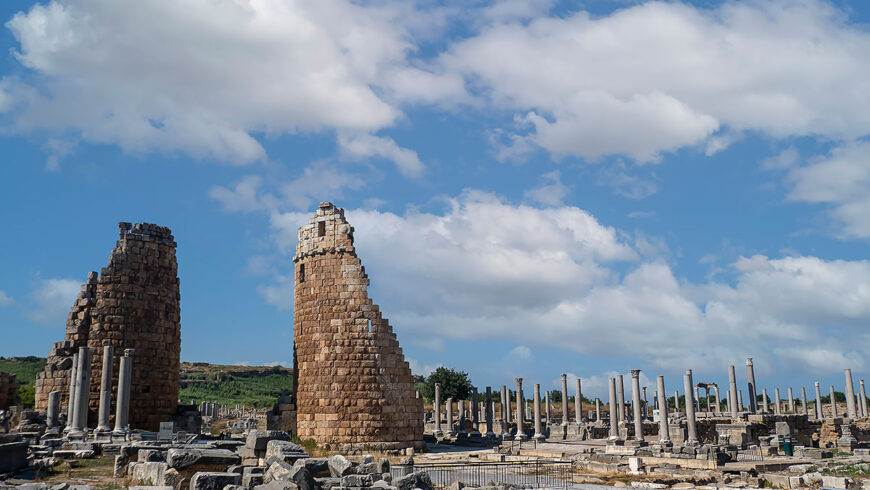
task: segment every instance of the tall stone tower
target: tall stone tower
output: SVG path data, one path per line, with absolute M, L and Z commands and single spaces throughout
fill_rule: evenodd
M 313 439 L 322 446 L 341 448 L 367 445 L 374 448 L 389 449 L 421 446 L 423 437 L 422 400 L 416 398 L 410 369 L 390 325 L 367 294 L 368 278 L 354 247 L 353 230 L 344 217 L 344 210 L 329 203 L 321 203 L 315 216 L 299 230 L 299 240 L 294 258 L 295 266 L 294 357 L 296 378 L 297 428 L 300 439 Z
M 93 349 L 89 406 L 91 413 L 88 424 L 94 428 L 99 401 L 104 345 L 114 345 L 113 374 L 113 406 L 115 401 L 120 354 L 126 349 L 134 349 L 129 420 L 131 428 L 157 430 L 160 422 L 168 420 L 176 412 L 179 384 L 180 346 L 180 297 L 177 273 L 176 244 L 169 228 L 147 223 L 123 223 L 119 224 L 119 238 L 107 264 L 100 274 L 91 272 L 68 316 L 65 341 L 53 344 L 45 371 L 39 374 L 35 386 L 36 409 L 45 410 L 50 391 L 60 390 L 61 405 L 67 405 L 71 357 L 78 348 L 87 346 Z

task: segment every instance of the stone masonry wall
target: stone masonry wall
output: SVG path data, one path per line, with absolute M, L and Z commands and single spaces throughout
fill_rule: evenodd
M 353 229 L 345 219 L 343 209 L 322 202 L 315 216 L 299 230 L 299 240 L 295 257 L 294 361 L 296 374 L 297 431 L 300 439 L 313 439 L 320 445 L 334 447 L 367 445 L 387 449 L 418 446 L 423 436 L 422 400 L 416 398 L 410 369 L 390 325 L 367 295 L 368 278 L 353 246 Z
M 20 405 L 20 400 L 18 392 L 19 387 L 19 383 L 15 374 L 0 372 L 0 410 L 5 410 L 12 406 Z
M 38 376 L 36 387 L 36 408 L 44 411 L 49 391 L 60 390 L 62 406 L 67 403 L 71 357 L 81 345 L 93 348 L 91 377 L 89 426 L 94 427 L 98 408 L 104 345 L 114 345 L 112 396 L 112 424 L 120 358 L 125 349 L 134 349 L 129 422 L 132 428 L 157 430 L 161 421 L 169 421 L 177 407 L 180 358 L 180 305 L 179 282 L 177 275 L 176 244 L 169 228 L 146 223 L 131 224 L 121 222 L 119 226 L 120 235 L 107 265 L 99 275 L 91 273 L 68 317 L 65 341 L 53 345 L 45 371 Z

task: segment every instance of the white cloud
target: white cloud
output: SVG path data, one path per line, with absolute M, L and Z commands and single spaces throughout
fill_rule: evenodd
M 26 315 L 35 323 L 61 327 L 65 325 L 67 314 L 81 290 L 81 283 L 73 279 L 62 278 L 58 279 L 39 279 L 35 287 L 29 295 L 31 305 Z
M 471 191 L 447 201 L 442 213 L 407 212 L 401 215 L 357 208 L 345 212 L 354 227 L 357 248 L 372 282 L 371 293 L 404 341 L 432 347 L 458 340 L 500 339 L 520 346 L 508 357 L 517 360 L 539 348 L 565 350 L 592 357 L 618 355 L 641 360 L 643 366 L 670 370 L 690 368 L 719 372 L 742 358 L 757 356 L 759 372 L 781 369 L 803 353 L 815 361 L 795 367 L 821 374 L 845 367 L 864 367 L 856 339 L 870 338 L 863 330 L 870 319 L 870 261 L 833 261 L 801 256 L 774 259 L 759 255 L 740 258 L 728 267 L 734 284 L 714 281 L 695 283 L 679 279 L 661 257 L 668 254 L 665 247 L 641 236 L 632 245 L 626 241 L 629 235 L 603 225 L 583 210 L 573 207 L 538 208 L 512 204 L 485 192 Z M 298 225 L 306 221 L 309 213 L 273 214 L 274 238 L 284 253 L 293 253 Z M 289 281 L 273 289 L 276 296 L 290 304 Z M 841 352 L 823 363 L 824 352 Z
M 789 172 L 787 179 L 792 186 L 789 196 L 791 200 L 830 205 L 830 216 L 835 220 L 834 230 L 846 237 L 854 237 L 865 238 L 870 237 L 870 195 L 867 191 L 870 187 L 870 142 L 862 141 L 835 147 L 828 155 L 815 159 L 805 166 L 793 167 Z
M 427 377 L 436 369 L 443 366 L 442 364 L 430 365 L 421 365 L 415 358 L 406 357 L 406 361 L 409 363 L 412 374 Z
M 463 93 L 461 79 L 438 75 L 410 67 L 407 58 L 416 48 L 412 38 L 420 12 L 406 6 L 381 3 L 361 5 L 347 0 L 326 0 L 315 2 L 267 0 L 247 1 L 225 0 L 180 3 L 166 0 L 121 4 L 109 1 L 75 2 L 56 0 L 17 14 L 6 24 L 20 45 L 14 54 L 21 64 L 39 75 L 37 87 L 4 81 L 2 108 L 9 108 L 8 97 L 15 97 L 22 105 L 15 118 L 20 130 L 73 130 L 88 142 L 115 144 L 130 152 L 182 152 L 192 156 L 242 164 L 261 159 L 266 155 L 256 135 L 305 132 L 331 129 L 368 132 L 391 126 L 401 113 L 396 101 L 415 96 L 392 84 L 397 80 L 425 80 L 427 88 L 445 99 L 453 92 Z M 415 163 L 406 150 L 394 146 L 387 156 L 413 175 Z
M 538 186 L 524 192 L 525 199 L 530 201 L 548 206 L 559 206 L 563 205 L 563 201 L 570 191 L 568 187 L 561 182 L 561 176 L 560 171 L 556 170 L 542 175 L 542 183 Z
M 519 359 L 528 360 L 532 359 L 533 355 L 531 349 L 526 346 L 517 346 L 510 350 L 507 358 L 512 359 Z
M 639 162 L 656 161 L 661 153 L 692 145 L 705 145 L 708 155 L 720 151 L 746 131 L 756 131 L 774 138 L 805 135 L 847 140 L 870 134 L 870 99 L 863 84 L 854 81 L 870 79 L 870 33 L 858 25 L 849 23 L 845 13 L 823 2 L 810 0 L 799 2 L 726 2 L 711 10 L 673 2 L 648 2 L 596 17 L 582 11 L 567 15 L 539 15 L 524 23 L 508 18 L 492 21 L 475 36 L 453 44 L 440 58 L 441 65 L 466 77 L 468 89 L 497 107 L 516 111 L 534 127 L 528 137 L 557 156 L 571 154 L 593 159 L 606 154 L 625 154 Z
M 392 161 L 403 175 L 410 177 L 420 177 L 425 169 L 416 152 L 398 146 L 393 139 L 385 137 L 379 137 L 369 134 L 360 133 L 348 134 L 339 134 L 338 143 L 342 154 L 346 159 L 361 160 L 372 158 L 382 158 Z
M 209 196 L 221 203 L 225 210 L 233 212 L 245 211 L 246 212 L 274 208 L 277 204 L 277 199 L 270 194 L 260 194 L 259 189 L 262 182 L 262 178 L 258 176 L 252 175 L 244 178 L 237 182 L 234 188 L 230 189 L 220 186 L 215 186 L 210 189 Z
M 13 298 L 7 295 L 4 291 L 0 290 L 0 307 L 8 306 L 14 303 Z

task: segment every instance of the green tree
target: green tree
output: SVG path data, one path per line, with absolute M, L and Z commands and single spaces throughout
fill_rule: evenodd
M 435 383 L 441 383 L 441 399 L 442 403 L 448 398 L 467 400 L 470 396 L 472 391 L 472 386 L 467 373 L 442 366 L 438 368 L 427 377 L 421 393 L 425 400 L 430 401 L 434 401 Z

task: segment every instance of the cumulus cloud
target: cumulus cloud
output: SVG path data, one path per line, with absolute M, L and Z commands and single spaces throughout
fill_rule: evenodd
M 39 279 L 35 287 L 29 295 L 30 305 L 27 315 L 34 323 L 62 327 L 65 323 L 67 314 L 81 289 L 81 282 L 73 279 L 63 278 L 52 278 L 48 279 Z
M 639 360 L 644 366 L 668 369 L 679 366 L 720 370 L 744 357 L 757 355 L 759 372 L 777 369 L 803 354 L 816 360 L 799 368 L 821 373 L 843 368 L 845 362 L 856 369 L 864 365 L 856 343 L 870 317 L 870 261 L 834 261 L 802 256 L 775 258 L 760 255 L 738 258 L 723 275 L 734 281 L 693 283 L 677 277 L 671 267 L 641 243 L 629 243 L 627 234 L 601 224 L 591 214 L 572 206 L 542 208 L 512 204 L 492 194 L 469 191 L 447 201 L 443 212 L 406 211 L 403 215 L 367 209 L 350 209 L 345 212 L 356 229 L 355 242 L 372 281 L 372 293 L 404 339 L 424 346 L 457 340 L 484 340 L 497 338 L 520 345 L 510 358 L 519 359 L 539 348 L 568 350 L 590 357 L 618 355 Z M 274 239 L 286 253 L 293 253 L 298 225 L 307 221 L 307 213 L 273 214 Z M 289 282 L 274 290 L 289 302 Z M 818 338 L 828 338 L 827 345 L 819 345 Z
M 12 304 L 14 302 L 13 301 L 12 297 L 8 296 L 4 291 L 0 290 L 0 307 L 8 306 Z
M 870 238 L 870 195 L 867 191 L 870 187 L 870 142 L 860 141 L 835 147 L 829 154 L 815 159 L 805 166 L 791 167 L 787 179 L 792 187 L 789 194 L 791 200 L 829 205 L 831 217 L 835 220 L 834 232 L 850 238 Z
M 531 140 L 555 155 L 576 155 L 593 159 L 606 154 L 625 154 L 639 162 L 656 161 L 663 152 L 706 142 L 708 155 L 724 149 L 744 131 L 756 131 L 774 138 L 798 135 L 819 135 L 833 139 L 853 139 L 870 133 L 870 98 L 863 84 L 854 82 L 870 78 L 870 32 L 848 21 L 845 13 L 823 2 L 810 0 L 801 2 L 726 2 L 711 10 L 673 2 L 648 2 L 596 17 L 583 10 L 566 16 L 543 13 L 521 23 L 507 17 L 489 22 L 478 34 L 453 44 L 440 58 L 442 65 L 465 76 L 468 89 L 498 107 L 514 110 L 531 125 L 531 133 L 516 141 L 523 144 Z
M 395 141 L 390 138 L 374 136 L 370 134 L 358 134 L 344 134 L 339 137 L 338 141 L 341 153 L 345 158 L 354 159 L 382 158 L 392 161 L 403 175 L 410 177 L 420 177 L 425 169 L 416 152 L 398 146 Z
M 195 157 L 242 164 L 264 158 L 266 152 L 256 137 L 260 135 L 330 130 L 372 132 L 392 125 L 401 112 L 396 101 L 416 96 L 403 93 L 396 80 L 425 80 L 427 87 L 445 99 L 453 91 L 463 92 L 461 78 L 452 80 L 409 65 L 408 57 L 416 48 L 413 38 L 415 9 L 383 3 L 361 5 L 347 0 L 301 1 L 196 1 L 183 4 L 168 0 L 123 4 L 109 1 L 75 2 L 55 0 L 17 14 L 6 25 L 20 44 L 14 55 L 22 65 L 39 75 L 35 86 L 8 79 L 3 82 L 0 109 L 11 110 L 10 97 L 20 102 L 15 118 L 21 130 L 74 131 L 85 141 L 118 145 L 129 152 L 182 152 Z M 420 164 L 405 150 L 381 138 L 380 148 L 406 172 L 418 173 Z
M 221 186 L 214 186 L 209 192 L 209 196 L 221 203 L 224 209 L 231 212 L 245 211 L 246 212 L 273 208 L 277 203 L 276 198 L 270 194 L 260 194 L 259 189 L 262 183 L 262 178 L 256 175 L 252 175 L 244 178 L 237 182 L 233 188 L 228 188 Z
M 571 190 L 561 182 L 561 173 L 557 170 L 542 175 L 542 183 L 536 187 L 525 191 L 524 195 L 527 200 L 548 206 L 561 206 L 564 199 Z

